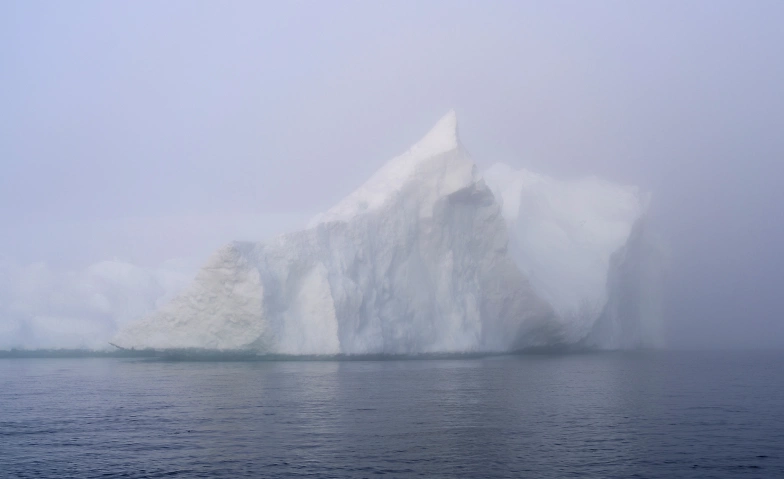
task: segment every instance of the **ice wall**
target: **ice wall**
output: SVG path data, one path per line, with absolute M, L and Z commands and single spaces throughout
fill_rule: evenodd
M 608 299 L 600 315 L 582 344 L 588 347 L 604 349 L 645 349 L 664 347 L 663 319 L 663 294 L 662 290 L 667 263 L 665 250 L 658 235 L 652 232 L 646 216 L 642 216 L 636 221 L 627 241 L 623 246 L 613 253 L 610 263 L 607 278 L 607 293 Z
M 559 180 L 522 169 L 514 170 L 505 164 L 496 164 L 483 174 L 501 205 L 510 230 L 511 244 L 510 249 L 516 263 L 531 282 L 535 291 L 553 307 L 563 324 L 569 342 L 576 342 L 587 335 L 604 310 L 608 300 L 608 275 L 614 255 L 626 245 L 634 225 L 646 210 L 648 198 L 635 187 L 617 185 L 594 177 L 566 180 Z

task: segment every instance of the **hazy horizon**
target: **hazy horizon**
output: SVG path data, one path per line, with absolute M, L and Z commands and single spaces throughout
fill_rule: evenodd
M 351 192 L 387 160 L 405 150 L 450 108 L 457 111 L 462 142 L 482 169 L 498 161 L 561 178 L 594 175 L 617 183 L 637 185 L 653 194 L 651 218 L 668 244 L 670 255 L 665 323 L 671 348 L 784 348 L 784 307 L 778 289 L 784 282 L 784 192 L 779 184 L 784 156 L 784 60 L 777 47 L 784 44 L 784 4 L 777 2 L 477 2 L 444 0 L 425 2 L 297 2 L 281 3 L 231 2 L 102 3 L 8 2 L 0 6 L 0 62 L 3 66 L 0 125 L 0 208 L 4 233 L 0 239 L 0 265 L 45 262 L 62 271 L 77 271 L 102 260 L 117 258 L 152 269 L 173 257 L 201 261 L 211 249 L 230 239 L 259 239 L 294 227 Z

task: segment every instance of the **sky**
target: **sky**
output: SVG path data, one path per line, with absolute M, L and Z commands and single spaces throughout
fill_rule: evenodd
M 175 257 L 201 258 L 230 239 L 259 239 L 294 228 L 352 191 L 392 156 L 401 153 L 452 107 L 458 112 L 461 140 L 481 167 L 501 162 L 564 178 L 594 174 L 612 181 L 637 185 L 653 193 L 652 218 L 670 249 L 666 312 L 668 343 L 675 348 L 784 348 L 784 193 L 779 185 L 784 169 L 784 3 L 777 1 L 632 1 L 393 1 L 197 2 L 6 1 L 0 8 L 0 260 L 25 264 L 43 261 L 64 268 L 77 268 L 112 257 L 153 268 Z

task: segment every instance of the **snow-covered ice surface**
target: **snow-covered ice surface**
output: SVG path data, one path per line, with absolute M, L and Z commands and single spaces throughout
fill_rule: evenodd
M 641 315 L 627 316 L 635 308 L 615 293 L 627 291 L 639 270 L 635 256 L 649 251 L 632 243 L 645 235 L 643 227 L 633 236 L 633 226 L 643 218 L 647 200 L 634 188 L 617 186 L 594 178 L 566 182 L 496 164 L 482 177 L 458 140 L 456 115 L 450 111 L 426 136 L 405 153 L 391 160 L 364 184 L 331 209 L 313 219 L 307 229 L 260 243 L 234 242 L 217 251 L 188 288 L 155 313 L 125 327 L 113 341 L 126 348 L 162 348 L 250 349 L 265 353 L 301 355 L 448 353 L 515 350 L 532 347 L 575 344 L 614 348 L 647 345 Z M 654 308 L 647 308 L 644 320 L 654 322 Z M 634 293 L 645 297 L 646 288 L 636 288 Z

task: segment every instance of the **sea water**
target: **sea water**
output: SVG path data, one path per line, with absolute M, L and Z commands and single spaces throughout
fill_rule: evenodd
M 406 359 L 331 361 L 176 361 L 147 358 L 0 359 L 0 476 L 25 478 L 288 477 L 588 477 L 700 478 L 784 477 L 784 354 L 771 352 L 653 352 L 639 353 L 550 354 L 418 360 Z

